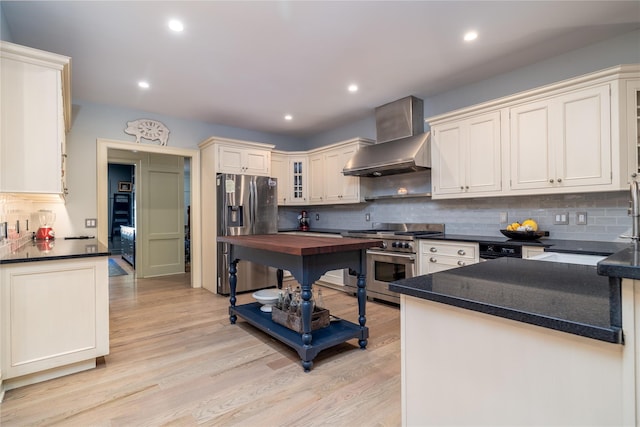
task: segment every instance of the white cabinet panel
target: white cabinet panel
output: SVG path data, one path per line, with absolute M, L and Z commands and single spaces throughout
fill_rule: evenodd
M 107 256 L 77 260 L 52 261 L 3 265 L 0 305 L 2 309 L 2 350 L 2 372 L 4 380 L 11 384 L 10 379 L 63 367 L 109 353 L 108 281 Z M 31 382 L 38 382 L 38 376 L 34 375 Z M 52 377 L 49 371 L 47 378 Z
M 269 176 L 271 164 L 270 150 L 262 150 L 249 148 L 220 145 L 218 153 L 219 158 L 218 167 L 218 172 L 224 173 L 237 174 L 252 175 Z
M 479 262 L 479 243 L 433 240 L 420 240 L 418 252 L 418 275 L 428 274 L 473 264 Z
M 70 97 L 69 88 L 63 85 L 64 73 L 68 73 L 70 58 L 0 41 L 0 72 L 1 76 L 0 101 L 0 191 L 4 192 L 46 194 L 64 194 L 66 190 L 64 183 L 64 165 L 65 117 L 65 97 Z

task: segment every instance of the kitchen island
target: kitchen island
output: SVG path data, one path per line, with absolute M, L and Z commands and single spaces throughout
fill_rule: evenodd
M 96 358 L 109 353 L 108 248 L 94 239 L 72 240 L 57 239 L 49 241 L 30 241 L 18 249 L 0 258 L 0 311 L 0 343 L 1 393 L 7 390 L 96 367 Z
M 635 251 L 624 248 L 625 256 L 614 254 L 597 267 L 506 258 L 497 259 L 457 269 L 395 282 L 389 288 L 401 294 L 403 425 L 637 425 L 638 389 L 640 382 L 638 345 L 640 332 L 640 293 L 636 280 L 617 278 L 613 273 L 630 275 Z
M 366 324 L 366 249 L 381 245 L 381 240 L 306 236 L 281 234 L 237 236 L 218 236 L 218 242 L 230 243 L 230 321 L 233 325 L 239 317 L 261 330 L 295 349 L 301 358 L 303 368 L 307 373 L 312 367 L 315 356 L 322 350 L 336 345 L 353 338 L 357 338 L 361 349 L 366 348 L 368 335 Z M 301 302 L 302 335 L 276 323 L 271 320 L 271 313 L 261 312 L 259 303 L 254 303 L 236 306 L 237 263 L 242 259 L 289 271 L 301 285 Z M 350 267 L 358 275 L 358 325 L 339 319 L 330 322 L 329 327 L 311 331 L 312 295 L 312 284 L 316 281 L 327 271 Z

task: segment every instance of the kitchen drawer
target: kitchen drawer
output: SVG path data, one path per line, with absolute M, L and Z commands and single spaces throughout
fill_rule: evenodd
M 478 246 L 476 243 L 456 242 L 450 242 L 427 240 L 420 240 L 420 253 L 426 256 L 429 254 L 441 256 L 449 256 L 458 257 L 461 259 L 478 260 Z

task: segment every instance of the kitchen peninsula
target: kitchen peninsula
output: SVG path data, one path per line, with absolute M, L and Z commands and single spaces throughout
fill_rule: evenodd
M 94 239 L 72 240 L 57 239 L 48 241 L 32 241 L 0 258 L 1 273 L 0 304 L 1 313 L 0 366 L 3 391 L 96 367 L 96 358 L 109 353 L 108 248 Z
M 452 270 L 395 282 L 389 288 L 401 294 L 403 425 L 636 425 L 640 381 L 638 344 L 640 340 L 640 281 L 639 251 L 630 246 L 593 266 L 504 258 Z
M 305 236 L 282 234 L 231 236 L 218 236 L 218 242 L 230 243 L 230 320 L 233 325 L 239 316 L 254 326 L 295 349 L 301 358 L 303 369 L 307 372 L 312 369 L 314 357 L 322 350 L 336 345 L 353 338 L 357 338 L 361 349 L 366 348 L 368 335 L 366 324 L 366 249 L 381 245 L 381 240 L 348 238 L 336 239 L 328 237 Z M 272 321 L 270 313 L 261 312 L 259 303 L 254 303 L 236 306 L 236 283 L 237 263 L 242 259 L 289 271 L 301 285 L 301 298 L 302 335 Z M 312 292 L 312 284 L 320 278 L 326 271 L 349 268 L 358 273 L 358 325 L 341 319 L 333 321 L 326 327 L 311 332 Z

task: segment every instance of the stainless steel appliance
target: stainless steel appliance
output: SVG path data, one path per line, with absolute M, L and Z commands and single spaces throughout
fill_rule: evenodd
M 277 180 L 269 177 L 226 174 L 217 174 L 217 182 L 218 235 L 227 236 L 277 233 Z M 270 287 L 276 285 L 276 269 L 242 260 L 238 263 L 237 284 L 236 291 L 241 292 Z M 217 261 L 217 292 L 226 295 L 230 294 L 229 279 L 229 244 L 219 243 Z
M 424 133 L 424 127 L 423 100 L 410 96 L 375 108 L 377 144 L 363 147 L 355 153 L 343 169 L 343 174 L 368 177 L 377 177 L 426 170 L 431 167 L 430 145 L 429 132 Z
M 416 256 L 417 248 L 415 242 L 416 236 L 435 235 L 443 235 L 445 224 L 416 224 L 394 223 L 380 223 L 375 225 L 374 229 L 369 230 L 351 231 L 343 234 L 348 237 L 354 237 L 382 239 L 383 243 L 382 247 L 367 250 L 366 269 L 367 297 L 382 300 L 399 304 L 400 299 L 399 294 L 388 290 L 388 284 L 394 281 L 414 277 L 416 273 Z M 345 269 L 344 278 L 345 288 L 354 294 L 357 290 L 357 277 Z

